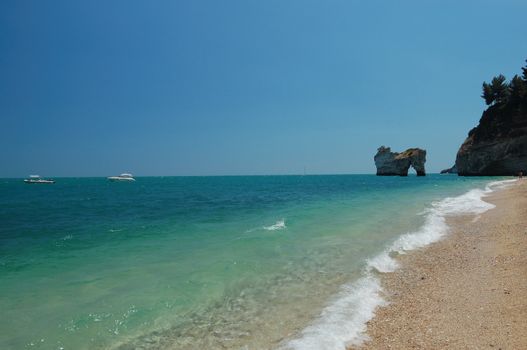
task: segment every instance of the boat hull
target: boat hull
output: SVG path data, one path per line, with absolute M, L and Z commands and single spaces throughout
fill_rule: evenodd
M 107 179 L 112 182 L 132 182 L 136 180 L 132 178 L 111 177 L 108 177 Z
M 23 181 L 27 184 L 53 184 L 56 182 L 53 180 L 34 180 L 26 179 Z

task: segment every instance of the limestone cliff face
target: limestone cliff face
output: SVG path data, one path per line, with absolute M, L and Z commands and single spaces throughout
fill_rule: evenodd
M 498 106 L 490 106 L 483 114 L 478 126 L 470 131 L 467 138 L 461 146 L 456 156 L 456 165 L 459 175 L 463 176 L 486 175 L 515 175 L 521 171 L 526 172 L 527 168 L 527 110 L 511 110 Z
M 377 169 L 377 175 L 384 176 L 394 175 L 399 176 L 408 176 L 408 169 L 412 166 L 416 171 L 418 176 L 425 176 L 426 151 L 418 148 L 412 148 L 400 153 L 394 152 L 388 147 L 381 146 L 374 158 Z

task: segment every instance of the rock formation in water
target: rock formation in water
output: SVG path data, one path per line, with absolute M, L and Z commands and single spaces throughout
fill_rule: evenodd
M 374 158 L 375 164 L 377 168 L 377 175 L 382 176 L 388 176 L 392 175 L 401 176 L 407 176 L 410 165 L 414 168 L 418 176 L 425 176 L 426 151 L 418 148 L 412 148 L 400 153 L 394 152 L 388 147 L 381 146 Z
M 457 153 L 456 165 L 460 176 L 488 175 L 516 175 L 521 171 L 526 172 L 527 168 L 527 67 L 525 67 L 523 77 L 515 76 L 508 84 L 502 75 L 494 78 L 490 84 L 483 83 L 483 97 L 489 106 L 483 113 L 478 126 L 471 130 Z
M 441 174 L 457 174 L 457 168 L 455 164 L 451 167 L 446 169 L 441 170 L 440 173 Z

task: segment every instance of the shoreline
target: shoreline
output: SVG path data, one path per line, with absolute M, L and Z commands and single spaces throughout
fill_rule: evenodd
M 367 340 L 360 345 L 350 344 L 347 349 L 437 349 L 441 348 L 464 349 L 512 349 L 527 348 L 527 286 L 522 277 L 527 276 L 527 256 L 521 254 L 527 250 L 527 183 L 518 180 L 509 187 L 494 191 L 484 197 L 484 201 L 496 206 L 480 214 L 445 217 L 449 232 L 448 236 L 425 247 L 397 256 L 396 260 L 398 268 L 387 273 L 378 273 L 382 286 L 382 297 L 389 305 L 376 308 L 374 317 L 367 322 Z

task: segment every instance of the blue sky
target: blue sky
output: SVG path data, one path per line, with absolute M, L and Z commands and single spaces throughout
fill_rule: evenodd
M 66 1 L 2 1 L 0 7 L 0 177 L 21 177 L 33 173 L 50 176 L 103 176 L 129 171 L 139 175 L 295 174 L 306 168 L 308 173 L 374 173 L 373 155 L 381 144 L 400 150 L 415 146 L 428 149 L 427 171 L 435 172 L 452 165 L 458 148 L 469 130 L 476 125 L 485 106 L 480 96 L 481 82 L 501 72 L 509 78 L 519 71 L 527 57 L 525 15 L 527 11 L 526 1 L 280 1 Z

